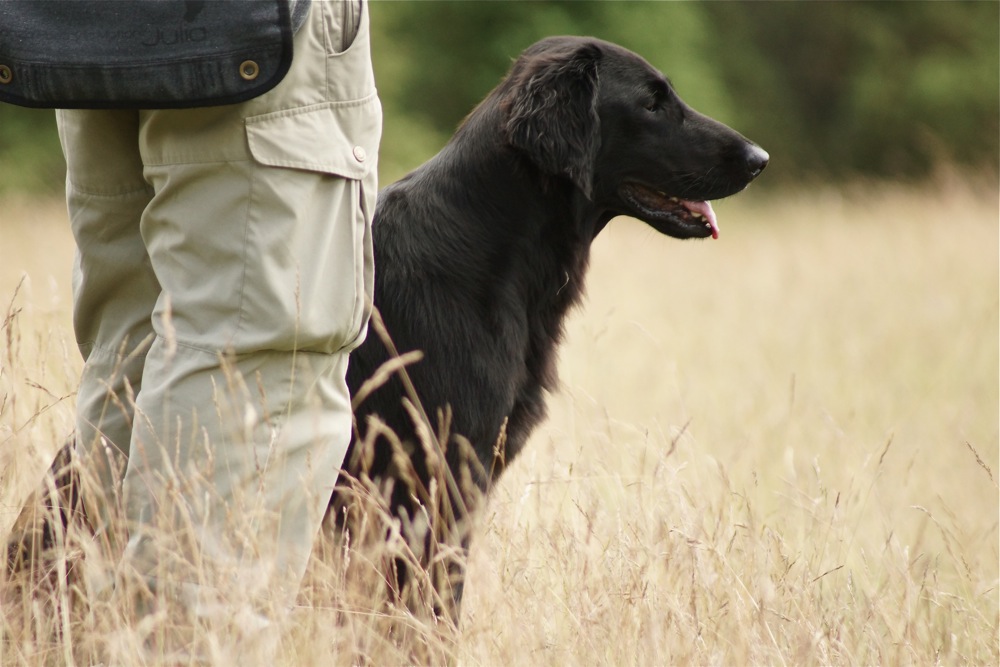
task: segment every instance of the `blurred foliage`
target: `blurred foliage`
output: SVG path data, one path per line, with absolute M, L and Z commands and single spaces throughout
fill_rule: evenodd
M 733 100 L 741 102 L 740 128 L 765 144 L 778 159 L 771 163 L 785 176 L 817 171 L 842 176 L 860 173 L 884 177 L 918 177 L 928 174 L 940 162 L 991 166 L 996 172 L 1000 141 L 1000 5 L 993 2 L 889 2 L 821 3 L 713 3 L 699 6 L 710 16 L 725 47 L 713 55 L 717 70 Z
M 764 185 L 813 178 L 921 178 L 943 163 L 1000 171 L 1000 2 L 622 2 L 600 1 L 550 2 L 372 1 L 371 8 L 376 75 L 385 110 L 385 130 L 381 155 L 383 182 L 394 180 L 435 153 L 465 116 L 502 77 L 517 53 L 538 39 L 553 34 L 594 35 L 637 51 L 669 76 L 682 97 L 694 107 L 735 127 L 770 151 L 772 160 Z M 61 161 L 51 113 L 0 105 L 0 190 L 61 190 Z
M 27 109 L 0 103 L 0 195 L 11 193 L 40 193 L 49 194 L 63 191 L 65 169 L 58 138 L 54 111 L 49 110 Z
M 914 178 L 928 175 L 940 161 L 997 169 L 1000 144 L 1000 4 L 993 2 L 598 2 L 375 2 L 372 6 L 376 35 L 377 75 L 386 110 L 386 131 L 383 149 L 386 176 L 394 178 L 424 159 L 449 136 L 464 115 L 496 84 L 519 51 L 544 36 L 556 34 L 592 35 L 630 47 L 667 74 L 688 104 L 731 125 L 765 147 L 772 155 L 767 182 L 864 175 L 886 178 Z M 413 138 L 417 126 L 427 130 Z

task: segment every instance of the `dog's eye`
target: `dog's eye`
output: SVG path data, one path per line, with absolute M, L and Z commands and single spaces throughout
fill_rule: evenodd
M 652 86 L 645 92 L 643 105 L 644 109 L 654 113 L 662 111 L 666 108 L 669 98 L 667 90 L 659 86 Z

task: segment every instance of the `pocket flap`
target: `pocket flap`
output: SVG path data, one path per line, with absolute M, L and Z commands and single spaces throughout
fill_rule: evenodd
M 382 116 L 379 99 L 375 94 L 358 101 L 325 103 L 246 118 L 247 136 L 251 153 L 258 162 L 271 166 L 292 168 L 329 173 L 352 179 L 362 179 L 377 162 Z

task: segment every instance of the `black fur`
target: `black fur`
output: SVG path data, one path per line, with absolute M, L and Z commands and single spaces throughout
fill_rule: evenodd
M 545 392 L 556 389 L 556 350 L 568 309 L 580 300 L 592 240 L 615 215 L 639 217 L 661 232 L 678 238 L 705 237 L 713 232 L 703 221 L 685 219 L 649 200 L 651 191 L 688 200 L 714 200 L 740 191 L 765 167 L 768 155 L 733 130 L 690 109 L 676 95 L 665 78 L 640 57 L 616 45 L 589 38 L 559 37 L 539 42 L 521 54 L 504 81 L 486 97 L 437 156 L 380 194 L 374 224 L 376 271 L 375 304 L 398 351 L 422 350 L 423 359 L 408 366 L 409 377 L 435 431 L 439 412 L 451 410 L 450 436 L 442 443 L 461 498 L 444 507 L 443 523 L 449 531 L 462 523 L 476 497 L 462 483 L 484 491 L 522 447 L 545 413 Z M 357 431 L 331 506 L 340 515 L 352 503 L 349 488 L 354 480 L 369 477 L 386 490 L 393 514 L 407 527 L 431 504 L 434 451 L 419 444 L 413 410 L 404 407 L 405 385 L 395 376 L 356 405 Z M 392 356 L 374 330 L 351 358 L 348 381 L 354 393 Z M 360 445 L 374 416 L 392 428 L 404 444 L 396 448 L 386 436 L 370 438 L 375 448 L 362 452 Z M 443 532 L 440 527 L 410 536 L 415 542 Z M 463 437 L 471 446 L 476 459 L 463 458 Z M 451 570 L 460 596 L 460 564 Z M 416 553 L 426 553 L 427 544 L 413 544 Z

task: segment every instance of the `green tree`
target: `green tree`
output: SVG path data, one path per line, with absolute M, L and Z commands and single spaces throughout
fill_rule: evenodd
M 773 158 L 762 187 L 812 176 L 846 179 L 861 175 L 895 179 L 924 177 L 941 162 L 1000 169 L 1000 2 L 617 2 L 592 0 L 535 2 L 446 0 L 390 2 L 376 0 L 370 4 L 376 74 L 386 114 L 381 159 L 383 182 L 394 180 L 438 151 L 464 117 L 501 78 L 519 52 L 537 40 L 555 34 L 593 35 L 631 48 L 668 75 L 683 98 L 694 107 L 729 124 L 767 148 Z M 21 109 L 0 104 L 0 191 L 61 191 L 62 167 L 52 112 Z
M 669 75 L 689 103 L 719 118 L 732 120 L 728 106 L 729 98 L 705 57 L 711 48 L 703 10 L 697 4 L 662 2 L 472 2 L 457 0 L 425 2 L 376 2 L 371 5 L 375 35 L 376 74 L 385 110 L 385 135 L 383 141 L 383 172 L 391 179 L 422 162 L 437 147 L 443 144 L 470 110 L 498 83 L 520 51 L 546 36 L 565 34 L 590 35 L 628 46 Z
M 54 112 L 50 110 L 27 109 L 0 103 L 0 195 L 7 193 L 34 193 L 55 194 L 63 191 L 65 167 L 59 145 Z
M 813 2 L 805 3 L 711 3 L 700 6 L 711 16 L 723 48 L 715 53 L 716 73 L 724 80 L 733 100 L 740 100 L 740 115 L 746 131 L 766 145 L 772 154 L 772 176 L 796 177 L 808 172 L 846 177 L 862 174 L 896 178 L 924 176 L 940 161 L 997 167 L 1000 150 L 1000 4 L 988 2 L 879 2 L 857 3 Z

